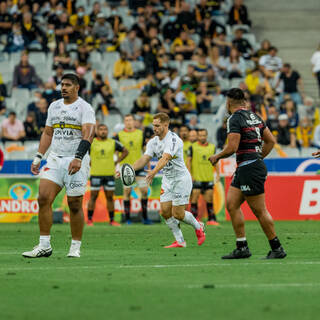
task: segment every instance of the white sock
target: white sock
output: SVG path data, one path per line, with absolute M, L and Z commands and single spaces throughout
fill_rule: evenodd
M 242 242 L 240 241 L 246 241 L 246 237 L 241 237 L 243 238 L 236 238 L 236 241 Z
M 187 211 L 185 211 L 185 216 L 183 220 L 186 223 L 192 226 L 197 230 L 198 230 L 202 227 L 201 226 L 197 220 L 196 219 L 191 212 Z
M 166 220 L 166 224 L 167 224 L 169 228 L 172 232 L 177 242 L 182 243 L 184 242 L 184 238 L 181 230 L 179 227 L 179 221 L 173 217 L 170 217 L 170 218 Z
M 40 235 L 39 245 L 43 248 L 48 248 L 52 245 L 50 245 L 50 240 L 51 236 L 49 235 Z
M 81 243 L 81 241 L 77 240 L 73 240 L 72 238 L 71 246 L 76 247 L 78 249 L 80 249 Z

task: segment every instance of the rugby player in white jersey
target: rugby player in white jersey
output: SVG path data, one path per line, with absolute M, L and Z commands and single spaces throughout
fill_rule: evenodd
M 179 225 L 180 220 L 192 226 L 195 230 L 199 246 L 205 241 L 205 234 L 203 228 L 203 224 L 198 222 L 191 213 L 185 210 L 185 206 L 189 203 L 189 199 L 192 189 L 192 178 L 185 164 L 183 154 L 183 142 L 178 135 L 168 130 L 170 120 L 167 114 L 163 113 L 157 113 L 153 119 L 153 129 L 156 136 L 148 142 L 145 153 L 142 157 L 135 162 L 133 166 L 134 170 L 143 169 L 148 162 L 154 157 L 157 157 L 159 160 L 155 168 L 148 173 L 145 179 L 149 185 L 157 173 L 163 169 L 163 174 L 160 199 L 161 207 L 161 214 L 166 221 L 167 225 L 171 230 L 176 240 L 165 248 L 180 247 L 186 247 L 186 243 Z
M 79 80 L 77 76 L 73 74 L 65 74 L 62 78 L 61 87 L 62 99 L 52 102 L 48 110 L 48 114 L 45 129 L 42 135 L 37 153 L 31 166 L 31 172 L 36 175 L 40 174 L 40 180 L 38 200 L 39 206 L 39 217 L 40 239 L 39 244 L 32 250 L 21 254 L 25 257 L 31 258 L 48 257 L 52 254 L 52 250 L 50 242 L 50 231 L 52 224 L 52 204 L 56 197 L 63 187 L 65 187 L 70 211 L 70 221 L 72 240 L 69 252 L 67 257 L 80 257 L 80 250 L 84 221 L 84 217 L 82 207 L 82 202 L 86 187 L 89 175 L 90 159 L 88 153 L 90 146 L 94 136 L 96 119 L 94 111 L 88 103 L 78 96 L 79 84 Z M 47 159 L 47 163 L 40 173 L 39 169 L 41 160 L 50 146 L 50 152 Z

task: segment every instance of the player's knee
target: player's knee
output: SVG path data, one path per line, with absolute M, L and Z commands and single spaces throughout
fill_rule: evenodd
M 183 212 L 179 210 L 173 210 L 172 214 L 174 217 L 175 218 L 179 220 L 183 220 L 184 216 L 184 210 Z
M 41 193 L 39 193 L 38 198 L 38 203 L 40 207 L 48 205 L 50 205 L 52 202 L 51 198 L 49 194 Z
M 227 205 L 226 206 L 229 213 L 233 212 L 239 209 L 239 208 L 235 203 L 231 202 L 227 202 Z
M 264 209 L 266 208 L 252 208 L 251 207 L 252 211 L 257 218 L 264 217 L 262 216 L 268 215 L 268 212 Z
M 80 201 L 77 197 L 73 197 L 75 198 L 68 199 L 68 204 L 70 211 L 70 212 L 75 213 L 79 212 L 81 208 L 82 203 L 81 199 Z

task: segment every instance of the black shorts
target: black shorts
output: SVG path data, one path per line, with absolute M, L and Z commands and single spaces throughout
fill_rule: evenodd
M 249 196 L 257 195 L 261 194 L 265 192 L 264 188 L 264 184 L 266 180 L 267 176 L 267 169 L 263 161 L 264 160 L 257 160 L 252 163 L 243 166 L 237 167 L 232 180 L 231 185 L 241 190 L 244 195 Z
M 91 190 L 100 190 L 100 187 L 102 187 L 106 190 L 111 191 L 115 190 L 115 180 L 114 176 L 91 176 L 90 179 Z
M 201 189 L 201 193 L 205 193 L 206 191 L 211 189 L 212 190 L 214 186 L 214 185 L 213 181 L 208 182 L 194 181 L 193 184 L 193 189 Z
M 140 169 L 140 170 L 135 171 L 136 177 L 145 177 L 146 175 L 146 171 L 145 173 L 144 169 Z

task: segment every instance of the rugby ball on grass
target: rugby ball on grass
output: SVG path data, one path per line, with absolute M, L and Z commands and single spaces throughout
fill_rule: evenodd
M 124 185 L 127 186 L 131 186 L 135 181 L 135 171 L 130 164 L 125 163 L 121 168 L 121 179 Z

